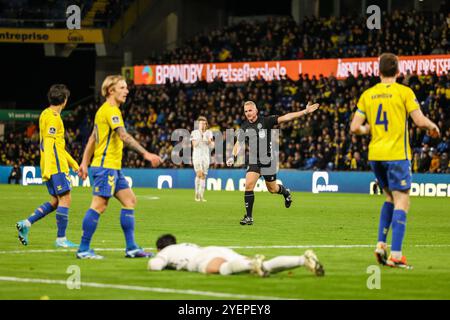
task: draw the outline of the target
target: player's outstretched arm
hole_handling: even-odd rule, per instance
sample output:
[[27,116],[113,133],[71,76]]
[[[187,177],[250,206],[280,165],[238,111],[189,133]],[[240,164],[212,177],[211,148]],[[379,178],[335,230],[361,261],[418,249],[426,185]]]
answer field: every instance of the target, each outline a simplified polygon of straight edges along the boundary
[[147,267],[149,271],[159,271],[164,270],[167,264],[165,260],[160,257],[156,256],[158,257],[151,258],[148,262],[148,263]]
[[93,130],[93,131],[89,138],[83,154],[82,163],[81,161],[80,167],[78,171],[78,176],[82,178],[84,180],[87,178],[88,174],[88,167],[90,163],[95,150],[95,140],[96,142],[95,130]]
[[313,112],[319,108],[319,104],[317,103],[314,104],[308,103],[305,109],[301,111],[289,113],[282,116],[278,117],[278,124],[285,123],[283,122],[288,122],[306,115]]
[[75,159],[73,158],[67,150],[65,150],[65,156],[68,162],[69,167],[73,169],[76,172],[78,172],[79,168],[79,166]]
[[143,158],[151,163],[153,167],[157,167],[158,166],[162,163],[162,159],[157,155],[149,152],[143,147],[128,133],[124,127],[119,127],[115,129],[118,134],[120,138],[127,147],[140,154]]
[[52,158],[53,152],[49,152],[46,150],[53,150],[54,145],[55,143],[55,139],[51,137],[44,137],[43,141],[43,145],[44,149],[47,152],[44,152],[44,170],[42,173],[42,178],[46,180],[50,180],[51,165],[53,160]]
[[410,113],[410,115],[413,121],[418,127],[423,129],[427,129],[429,132],[428,134],[433,137],[439,137],[440,135],[440,131],[437,125],[426,117],[420,109],[416,109]]
[[205,142],[207,142],[209,148],[213,148],[214,147],[214,143],[213,136],[211,132],[212,131],[208,131],[204,136],[203,138]]
[[241,143],[238,141],[237,141],[234,146],[232,152],[232,157],[228,158],[226,162],[227,166],[231,167],[234,163],[234,160],[237,156],[239,153],[241,147]]
[[370,128],[369,124],[363,125],[366,120],[366,118],[358,113],[355,113],[350,128],[351,133],[359,135],[362,135],[369,134],[370,130]]

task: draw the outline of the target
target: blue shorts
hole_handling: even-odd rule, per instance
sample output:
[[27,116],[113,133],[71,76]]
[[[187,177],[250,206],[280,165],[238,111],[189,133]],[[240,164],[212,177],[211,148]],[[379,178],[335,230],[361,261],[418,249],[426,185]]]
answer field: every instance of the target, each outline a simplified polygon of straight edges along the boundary
[[411,165],[410,160],[402,160],[398,161],[370,161],[370,164],[375,175],[381,188],[386,188],[392,191],[405,191],[410,189],[411,187],[412,176],[411,171]]
[[61,195],[71,190],[71,179],[68,173],[64,173],[62,172],[55,174],[51,175],[50,180],[49,180],[45,182],[48,190],[49,194],[53,196]]
[[107,198],[114,196],[114,194],[121,190],[129,188],[129,185],[123,174],[121,170],[110,169],[106,168],[96,167],[91,167],[91,172],[94,180],[93,185],[93,195],[100,196]]

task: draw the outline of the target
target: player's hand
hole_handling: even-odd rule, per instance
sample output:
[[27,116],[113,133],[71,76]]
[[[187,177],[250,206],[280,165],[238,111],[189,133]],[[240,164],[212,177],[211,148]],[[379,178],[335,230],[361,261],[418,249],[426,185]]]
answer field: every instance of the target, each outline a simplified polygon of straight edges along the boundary
[[370,126],[368,123],[362,126],[360,131],[364,134],[370,134]]
[[157,155],[149,152],[146,152],[143,156],[145,160],[149,161],[152,165],[152,167],[157,167],[162,163],[162,159]]
[[80,168],[78,164],[78,163],[75,162],[72,166],[72,170],[76,173],[78,173],[78,172]]
[[433,127],[431,129],[427,131],[427,135],[428,135],[432,138],[439,138],[440,136],[440,131],[437,125],[433,123]]
[[311,113],[318,109],[319,108],[319,104],[317,103],[313,104],[312,105],[309,101],[306,107],[306,110],[307,114]]
[[226,164],[229,168],[230,167],[234,164],[234,157],[230,157],[226,162]]
[[81,180],[85,180],[87,178],[88,174],[88,168],[86,164],[82,163],[81,162],[79,169],[76,171],[79,177],[83,179]]

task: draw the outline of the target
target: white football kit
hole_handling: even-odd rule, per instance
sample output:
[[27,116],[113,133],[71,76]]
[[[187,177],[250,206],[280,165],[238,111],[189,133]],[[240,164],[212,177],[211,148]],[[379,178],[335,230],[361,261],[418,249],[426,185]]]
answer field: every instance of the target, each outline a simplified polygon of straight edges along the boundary
[[194,130],[191,134],[190,140],[199,142],[197,146],[193,148],[192,162],[194,167],[195,172],[202,171],[206,175],[207,175],[210,163],[210,158],[209,139],[213,139],[213,135],[210,130],[206,130],[203,134],[198,130]]
[[233,260],[237,258],[245,259],[247,258],[237,253],[231,249],[224,247],[212,246],[208,246],[210,247],[205,247],[201,249],[199,253],[189,262],[188,267],[188,271],[195,272],[206,273],[207,266],[213,259],[217,258],[221,258],[225,260],[225,261],[229,261]]
[[155,257],[149,260],[148,265],[148,270],[159,270],[168,269],[185,270],[193,272],[197,272],[206,273],[206,269],[209,263],[215,258],[221,258],[227,261],[230,261],[236,258],[241,258],[245,259],[245,257],[228,248],[224,247],[211,246],[202,248],[194,244],[186,243],[176,244],[165,247],[164,249],[157,253]]
[[155,257],[149,260],[148,265],[148,270],[161,270],[166,269],[187,270],[188,263],[193,260],[196,255],[200,252],[201,248],[195,244],[185,243],[170,245],[159,251]]

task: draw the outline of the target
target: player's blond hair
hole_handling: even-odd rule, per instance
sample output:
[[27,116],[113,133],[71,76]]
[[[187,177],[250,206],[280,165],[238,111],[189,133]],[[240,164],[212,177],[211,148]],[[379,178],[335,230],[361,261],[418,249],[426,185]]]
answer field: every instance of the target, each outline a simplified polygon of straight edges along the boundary
[[256,105],[255,102],[254,102],[250,100],[247,101],[243,103],[245,104],[243,106],[245,107],[247,105],[253,105],[256,109]]
[[198,122],[203,121],[207,122],[206,123],[206,128],[210,127],[209,126],[209,124],[207,118],[204,116],[199,116],[197,120]]
[[103,97],[107,98],[109,95],[109,89],[114,86],[120,81],[124,80],[125,82],[125,78],[121,75],[110,75],[106,77],[102,84],[101,91]]

